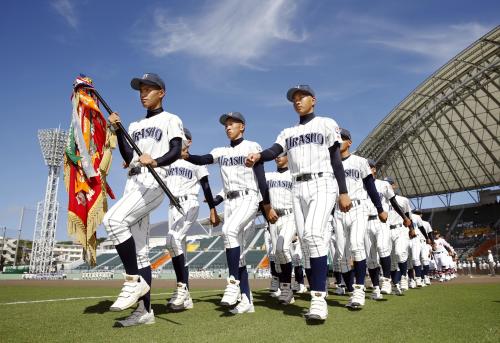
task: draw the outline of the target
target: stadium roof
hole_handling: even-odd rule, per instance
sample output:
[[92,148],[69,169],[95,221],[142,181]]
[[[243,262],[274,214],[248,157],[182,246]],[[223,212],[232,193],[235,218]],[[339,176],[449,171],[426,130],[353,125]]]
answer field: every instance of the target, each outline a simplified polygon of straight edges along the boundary
[[390,112],[359,146],[356,153],[361,156],[373,159],[377,162],[379,176],[393,176],[400,186],[402,193],[408,197],[418,197],[443,194],[482,188],[500,184],[499,145],[500,97],[500,25],[491,31],[460,53],[427,79]]

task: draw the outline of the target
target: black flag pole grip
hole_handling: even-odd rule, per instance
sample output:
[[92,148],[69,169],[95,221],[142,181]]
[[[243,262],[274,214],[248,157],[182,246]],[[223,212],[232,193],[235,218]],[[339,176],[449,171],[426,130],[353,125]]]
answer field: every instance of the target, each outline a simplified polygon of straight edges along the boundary
[[[166,194],[170,200],[171,204],[173,204],[182,215],[186,215],[185,214],[178,200],[171,192],[151,165],[147,165],[148,171],[151,173],[162,189]],[[119,122],[116,124],[121,132],[122,130],[124,136],[127,141],[132,147],[136,153],[141,157],[142,153],[129,134],[124,128],[122,124]],[[112,109],[109,106],[101,96],[95,88],[90,88],[94,93],[100,102],[104,107],[109,114],[113,113]]]

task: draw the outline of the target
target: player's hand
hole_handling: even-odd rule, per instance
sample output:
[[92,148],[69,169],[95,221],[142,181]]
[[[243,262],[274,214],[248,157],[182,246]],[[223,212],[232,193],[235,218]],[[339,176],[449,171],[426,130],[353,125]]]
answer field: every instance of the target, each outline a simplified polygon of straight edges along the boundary
[[187,149],[182,149],[181,152],[181,158],[185,160],[189,158],[189,150]]
[[157,162],[148,154],[142,154],[139,158],[139,163],[143,166],[150,166],[154,168],[157,167]]
[[212,226],[218,226],[220,223],[220,219],[215,208],[211,208],[213,209],[210,209],[210,217],[209,219]]
[[409,231],[409,235],[410,239],[415,238],[417,236],[414,228],[411,228]]
[[121,121],[120,117],[119,117],[118,113],[114,112],[109,115],[108,120],[113,127],[114,129],[118,129],[118,127],[117,123],[120,123]]
[[269,205],[271,204],[266,204],[268,205],[263,205],[264,210],[266,218],[272,224],[274,224],[278,219],[279,218],[277,214],[274,209]]
[[411,219],[410,219],[406,217],[405,218],[403,221],[403,225],[408,228],[412,225],[412,223]]
[[387,223],[388,213],[384,211],[378,214],[378,216],[379,220],[383,223]]
[[259,161],[261,157],[260,153],[250,153],[245,160],[245,165],[248,167],[252,167]]
[[342,212],[348,212],[352,207],[352,203],[350,198],[347,193],[343,193],[339,195],[338,202],[339,208],[341,211]]

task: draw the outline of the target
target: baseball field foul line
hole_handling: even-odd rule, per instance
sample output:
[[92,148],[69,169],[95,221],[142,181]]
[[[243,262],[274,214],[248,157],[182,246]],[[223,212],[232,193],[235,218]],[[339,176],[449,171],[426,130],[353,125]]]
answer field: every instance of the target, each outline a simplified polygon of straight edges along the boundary
[[[87,300],[92,299],[115,298],[117,295],[111,295],[107,296],[101,296],[79,297],[66,298],[52,299],[39,300],[25,301],[20,301],[14,302],[0,303],[0,305],[12,305],[27,304],[42,303],[51,302],[68,301]],[[191,294],[202,293],[221,292],[225,290],[206,290],[204,291],[194,291],[190,292]],[[174,293],[170,292],[165,292],[163,293],[159,293],[151,294],[151,296],[169,295]]]

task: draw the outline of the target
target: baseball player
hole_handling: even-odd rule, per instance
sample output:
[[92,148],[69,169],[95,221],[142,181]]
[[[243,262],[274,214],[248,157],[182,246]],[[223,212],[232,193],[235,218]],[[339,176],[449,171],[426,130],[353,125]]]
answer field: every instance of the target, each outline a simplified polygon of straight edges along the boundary
[[[369,273],[374,289],[370,298],[378,300],[384,299],[382,294],[390,294],[392,290],[391,285],[391,233],[388,224],[379,220],[377,209],[372,204],[368,203],[369,207],[367,233],[365,236],[365,246],[367,253],[367,264]],[[388,212],[391,207],[395,209],[396,213],[402,218],[406,225],[410,225],[410,219],[406,217],[396,200],[396,196],[390,184],[384,180],[375,179],[375,185],[381,201],[384,211]],[[368,161],[374,179],[377,171],[375,161],[369,159]],[[382,268],[382,278],[380,278],[380,272],[379,263]]]
[[255,142],[244,140],[243,135],[245,128],[245,119],[240,112],[229,112],[221,116],[219,121],[225,128],[226,134],[230,141],[230,146],[226,147],[215,148],[208,155],[191,155],[187,152],[183,153],[183,158],[196,165],[219,163],[225,195],[224,222],[222,229],[226,251],[226,255],[229,272],[226,288],[221,302],[222,306],[233,306],[241,298],[241,302],[230,312],[236,314],[254,312],[254,308],[248,280],[248,274],[244,257],[245,235],[247,230],[253,228],[252,223],[256,216],[261,198],[259,194],[259,190],[262,197],[263,207],[267,218],[272,224],[277,220],[277,216],[270,204],[263,164],[257,164],[252,170],[245,166],[245,158],[248,154],[261,151],[261,147]]
[[300,241],[304,254],[306,273],[309,281],[311,292],[311,302],[309,311],[306,315],[307,319],[324,321],[328,315],[328,310],[326,300],[326,283],[328,243],[324,240],[328,233],[327,222],[337,197],[337,190],[335,186],[335,178],[338,185],[338,206],[343,211],[348,211],[352,205],[347,192],[346,182],[339,149],[341,141],[338,124],[331,118],[315,116],[314,110],[316,99],[314,92],[309,85],[300,85],[288,89],[287,98],[292,103],[299,116],[299,124],[283,130],[272,147],[259,153],[249,154],[246,162],[249,167],[260,161],[271,161],[286,151],[288,158],[288,165],[292,178],[293,211]]
[[[199,210],[198,195],[201,184],[205,199],[210,209],[210,216],[211,224],[215,226],[219,225],[219,218],[216,211],[214,201],[208,179],[208,171],[206,166],[197,166],[180,158],[169,166],[167,173],[167,180],[166,184],[172,193],[179,201],[185,213],[184,215],[177,210],[172,204],[169,208],[168,225],[169,229],[166,238],[166,247],[171,257],[177,281],[177,287],[167,305],[174,310],[190,309],[194,306],[188,290],[188,282],[189,276],[187,267],[185,266],[186,234],[197,218]],[[192,143],[192,136],[189,130],[184,127],[184,133],[187,140],[182,150],[188,150]]]
[[422,265],[426,257],[426,252],[427,240],[429,240],[421,215],[422,212],[416,208],[411,215],[410,219],[411,219],[415,235],[414,237],[410,238],[409,253],[410,257],[409,270],[413,270],[410,276],[409,288],[422,287]]
[[292,178],[287,165],[289,160],[286,155],[282,154],[275,159],[277,170],[276,172],[269,172],[265,174],[271,203],[271,206],[278,216],[278,220],[274,224],[270,224],[270,231],[273,244],[273,254],[275,258],[275,262],[280,265],[279,284],[280,294],[278,298],[280,302],[285,305],[294,303],[293,291],[291,282],[293,265],[292,260],[291,247],[292,241],[297,232],[293,212],[292,187]]
[[[421,283],[423,287],[430,284],[429,271],[430,257],[432,249],[432,244],[434,240],[432,227],[428,221],[421,219],[421,221],[423,228],[423,233],[421,230],[420,240],[421,238],[421,252],[422,272]],[[422,210],[416,210],[412,212],[422,218],[423,214]],[[418,279],[417,281],[417,287],[418,285]]]
[[[403,290],[408,290],[407,268],[409,237],[415,235],[413,228],[408,230],[407,225],[411,226],[411,221],[406,221],[404,220],[396,207],[390,207],[388,219],[389,227],[391,231],[391,240],[392,244],[391,257],[391,277],[393,284],[393,292],[397,295],[403,295]],[[410,203],[408,199],[397,194],[395,200],[406,217],[409,218],[411,212]],[[398,186],[391,177],[385,177],[384,181],[388,182],[396,193]]]
[[[334,213],[336,241],[338,253],[338,258],[347,289],[353,293],[345,307],[360,308],[365,305],[365,290],[366,260],[365,240],[368,223],[368,196],[375,208],[380,222],[386,222],[388,214],[384,211],[368,161],[364,158],[350,153],[349,149],[352,144],[351,132],[342,128],[340,132],[342,142],[340,150],[344,169],[348,192],[353,207],[346,214],[337,208]],[[350,273],[354,273],[355,279],[355,285],[349,284],[352,279]],[[351,267],[351,259],[353,263],[353,271]]]
[[433,247],[433,254],[436,261],[436,269],[440,275],[439,282],[449,281],[450,277],[449,275],[451,267],[450,260],[449,256],[454,256],[455,252],[453,248],[445,239],[441,237],[440,233],[436,233],[434,242]]
[[141,103],[148,110],[145,117],[130,124],[128,130],[129,134],[143,153],[140,157],[125,140],[124,133],[117,129],[116,125],[120,120],[118,113],[112,113],[109,117],[109,121],[116,128],[120,153],[129,169],[124,194],[104,216],[103,222],[109,237],[113,242],[125,269],[125,283],[117,299],[111,306],[110,311],[120,311],[132,306],[140,299],[142,300],[134,313],[130,317],[117,323],[123,326],[154,323],[154,314],[150,306],[150,298],[149,294],[152,277],[148,251],[147,239],[149,228],[149,213],[160,205],[164,198],[164,192],[145,166],[153,166],[162,179],[166,178],[166,167],[179,158],[181,154],[182,143],[184,136],[182,123],[179,117],[163,110],[162,101],[165,95],[165,86],[163,80],[156,74],[148,73],[139,78],[134,78],[131,82],[132,88],[139,91]]

